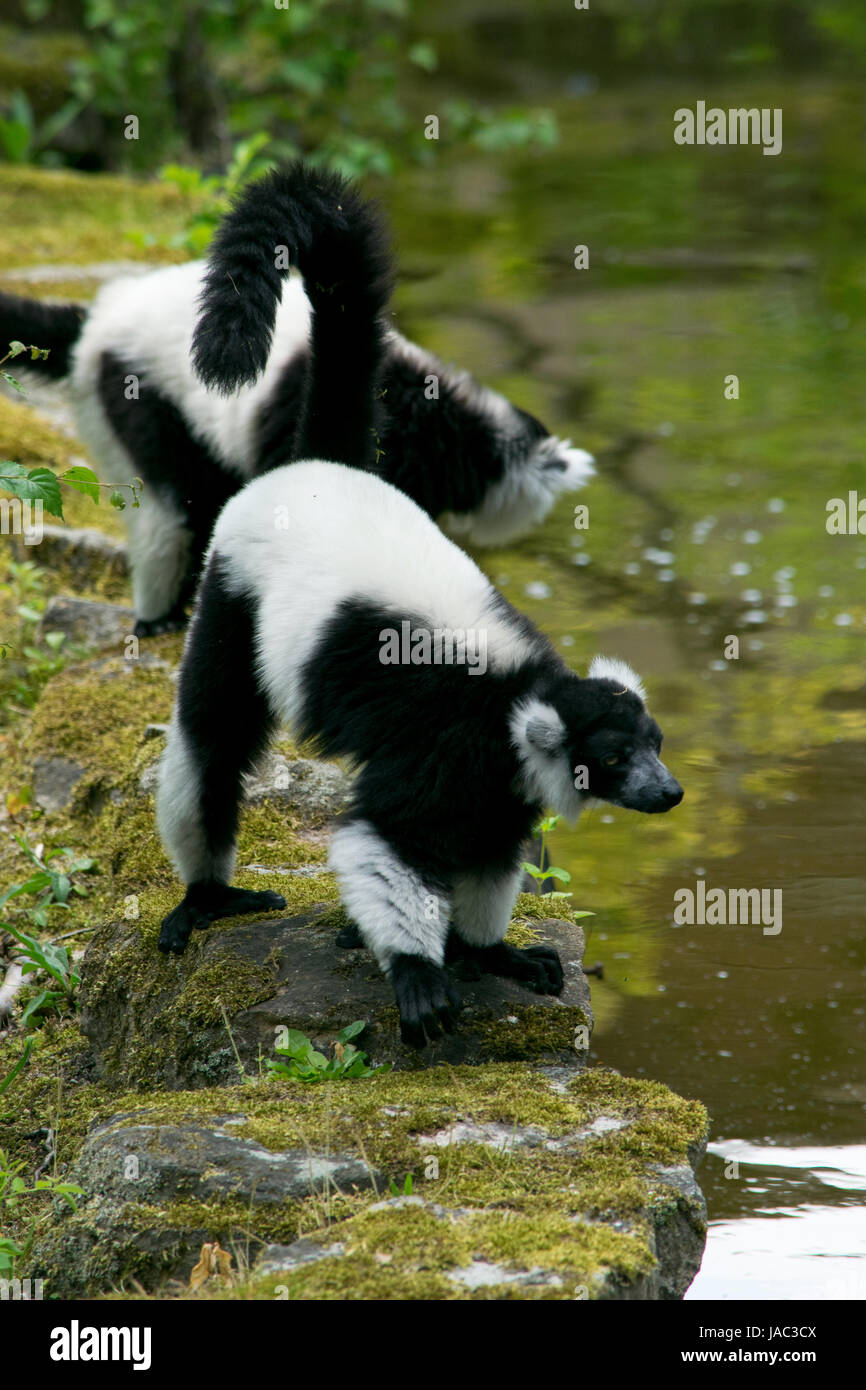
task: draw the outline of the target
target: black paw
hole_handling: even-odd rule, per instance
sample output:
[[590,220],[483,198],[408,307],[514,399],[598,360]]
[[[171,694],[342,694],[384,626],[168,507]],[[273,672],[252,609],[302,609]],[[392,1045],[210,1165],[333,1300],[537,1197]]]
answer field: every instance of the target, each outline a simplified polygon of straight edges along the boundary
[[444,969],[421,957],[402,954],[395,957],[391,965],[390,972],[400,1014],[401,1039],[406,1045],[419,1049],[423,1048],[427,1041],[439,1038],[443,1032],[451,1034],[454,1030],[460,1000],[450,978]]
[[217,898],[212,899],[208,906],[211,920],[285,908],[287,904],[283,896],[271,890],[247,890],[232,888],[223,888]]
[[365,943],[358,927],[355,923],[350,921],[347,925],[342,928],[338,934],[336,940],[336,945],[340,948],[349,950],[356,949],[365,949]]
[[521,949],[502,943],[487,947],[474,946],[462,941],[454,931],[448,936],[447,959],[459,962],[463,978],[468,980],[477,979],[484,973],[512,979],[538,993],[559,994],[563,988],[564,978],[560,959],[555,949],[544,944]]
[[163,921],[157,947],[163,952],[183,953],[193,930],[205,930],[214,920],[231,916],[270,911],[286,907],[286,900],[279,894],[270,890],[258,891],[238,889],[219,884],[203,882],[190,884],[183,900]]
[[164,953],[182,954],[186,948],[193,929],[205,929],[210,925],[211,917],[190,903],[187,897],[163,920],[157,948]]
[[185,611],[173,610],[157,619],[149,620],[137,619],[133,631],[133,635],[139,638],[153,637],[161,634],[185,629],[188,623],[188,617]]
[[514,972],[511,977],[539,993],[558,995],[563,990],[564,978],[560,957],[555,949],[546,945],[539,945],[521,949],[505,946],[513,962]]

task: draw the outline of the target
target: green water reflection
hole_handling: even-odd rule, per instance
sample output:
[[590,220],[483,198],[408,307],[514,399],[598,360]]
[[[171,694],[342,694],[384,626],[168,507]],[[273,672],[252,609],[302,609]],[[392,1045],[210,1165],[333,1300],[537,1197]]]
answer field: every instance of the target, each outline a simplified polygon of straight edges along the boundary
[[[575,906],[592,910],[588,959],[604,961],[605,978],[593,981],[596,1059],[634,1074],[659,1078],[710,1107],[714,1139],[801,1147],[863,1144],[866,1084],[864,891],[866,887],[866,535],[830,536],[825,528],[826,500],[866,486],[863,392],[866,192],[862,90],[819,80],[713,87],[717,104],[785,108],[785,151],[774,160],[755,149],[688,149],[672,144],[672,112],[707,93],[693,83],[674,89],[647,82],[585,98],[568,96],[566,71],[545,94],[561,122],[562,143],[549,153],[488,160],[476,154],[406,179],[388,195],[404,260],[398,315],[403,329],[470,368],[599,457],[599,478],[577,500],[590,504],[589,530],[575,531],[570,501],[561,503],[543,529],[511,549],[476,556],[512,601],[532,615],[579,671],[598,650],[628,658],[643,676],[665,737],[665,759],[686,788],[685,803],[669,816],[649,818],[602,808],[552,839],[553,861],[572,871]],[[810,1204],[828,1212],[863,1196],[819,1183],[805,1167],[728,1179],[717,1155],[701,1174],[715,1221]],[[674,893],[701,878],[710,886],[782,889],[783,928],[673,926]],[[590,246],[590,270],[573,269],[573,247]],[[728,635],[739,637],[739,660],[723,658]],[[728,375],[739,377],[739,400],[724,398]],[[757,1274],[754,1297],[770,1287]]]

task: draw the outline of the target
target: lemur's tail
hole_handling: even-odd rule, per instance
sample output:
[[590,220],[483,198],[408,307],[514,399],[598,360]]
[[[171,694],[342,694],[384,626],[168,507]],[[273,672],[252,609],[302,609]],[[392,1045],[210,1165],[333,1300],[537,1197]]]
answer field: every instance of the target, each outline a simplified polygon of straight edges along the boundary
[[5,356],[10,342],[19,341],[27,345],[50,350],[47,358],[21,357],[13,360],[48,376],[62,379],[70,369],[70,351],[80,334],[87,308],[74,304],[51,305],[29,298],[0,293],[0,357]]
[[311,379],[304,424],[295,447],[296,458],[325,458],[365,467],[374,460],[375,389],[383,354],[382,314],[391,293],[391,264],[387,234],[378,211],[342,176],[297,162],[248,186],[218,229],[211,247],[201,300],[201,314],[193,336],[193,364],[202,382],[227,394],[256,379],[267,364],[283,279],[294,267],[301,273],[313,310]]

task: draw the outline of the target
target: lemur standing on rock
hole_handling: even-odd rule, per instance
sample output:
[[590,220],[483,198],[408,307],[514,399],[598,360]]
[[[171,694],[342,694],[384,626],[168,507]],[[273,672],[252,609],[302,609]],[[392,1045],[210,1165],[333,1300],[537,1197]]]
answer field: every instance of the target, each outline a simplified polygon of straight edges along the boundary
[[[540,992],[558,994],[564,981],[558,954],[547,945],[520,950],[503,943],[520,881],[521,847],[545,806],[574,820],[591,797],[645,812],[664,812],[681,801],[682,789],[658,758],[662,734],[646,709],[642,684],[624,663],[596,657],[585,680],[569,670],[546,638],[496,590],[477,567],[409,496],[373,473],[325,461],[367,434],[381,358],[387,351],[378,311],[389,275],[384,241],[369,208],[351,266],[352,294],[335,298],[341,312],[317,312],[311,379],[296,453],[303,460],[253,480],[227,504],[216,523],[183,657],[177,699],[160,773],[156,811],[162,840],[187,888],[183,900],[162,922],[159,948],[183,953],[192,931],[223,917],[284,907],[280,894],[231,887],[241,785],[279,721],[325,756],[348,758],[358,770],[350,807],[333,833],[329,856],[344,904],[395,990],[404,1042],[419,1047],[454,1027],[458,1000],[445,960],[468,955],[479,970],[511,977]],[[280,174],[257,206],[261,224],[255,237],[235,235],[229,218],[214,247],[193,346],[196,369],[209,385],[236,388],[264,367],[280,286],[271,255],[264,275],[260,247],[292,243]],[[469,634],[485,634],[486,667],[430,658],[436,634]],[[383,639],[408,621],[418,639],[419,664],[383,661]],[[317,175],[322,191],[349,215],[339,179]]]

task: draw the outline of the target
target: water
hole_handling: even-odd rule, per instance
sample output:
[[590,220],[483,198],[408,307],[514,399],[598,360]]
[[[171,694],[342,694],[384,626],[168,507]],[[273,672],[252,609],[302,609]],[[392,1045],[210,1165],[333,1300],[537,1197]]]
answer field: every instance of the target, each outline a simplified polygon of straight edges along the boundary
[[[863,1298],[866,1245],[866,1011],[864,1007],[866,844],[866,535],[828,535],[826,502],[866,486],[864,413],[863,118],[855,89],[818,77],[713,88],[718,105],[785,107],[785,151],[773,160],[752,149],[693,150],[672,145],[672,111],[708,91],[635,80],[627,89],[583,86],[558,62],[543,94],[562,124],[562,142],[548,154],[484,157],[470,150],[442,169],[406,178],[389,196],[406,273],[398,298],[401,328],[478,373],[599,457],[599,479],[573,500],[590,504],[589,529],[576,531],[567,501],[540,531],[510,549],[476,556],[510,599],[532,616],[579,671],[597,650],[627,658],[641,674],[665,736],[665,760],[685,787],[685,802],[670,815],[650,818],[603,808],[551,836],[552,861],[572,873],[573,906],[591,910],[587,962],[604,961],[604,980],[593,979],[596,1060],[702,1099],[711,1113],[711,1148],[700,1175],[712,1218],[707,1255],[689,1298]],[[706,886],[781,890],[781,927],[674,925],[675,892]],[[590,271],[573,269],[573,247],[590,246]],[[730,374],[739,378],[739,399],[724,397]]]

